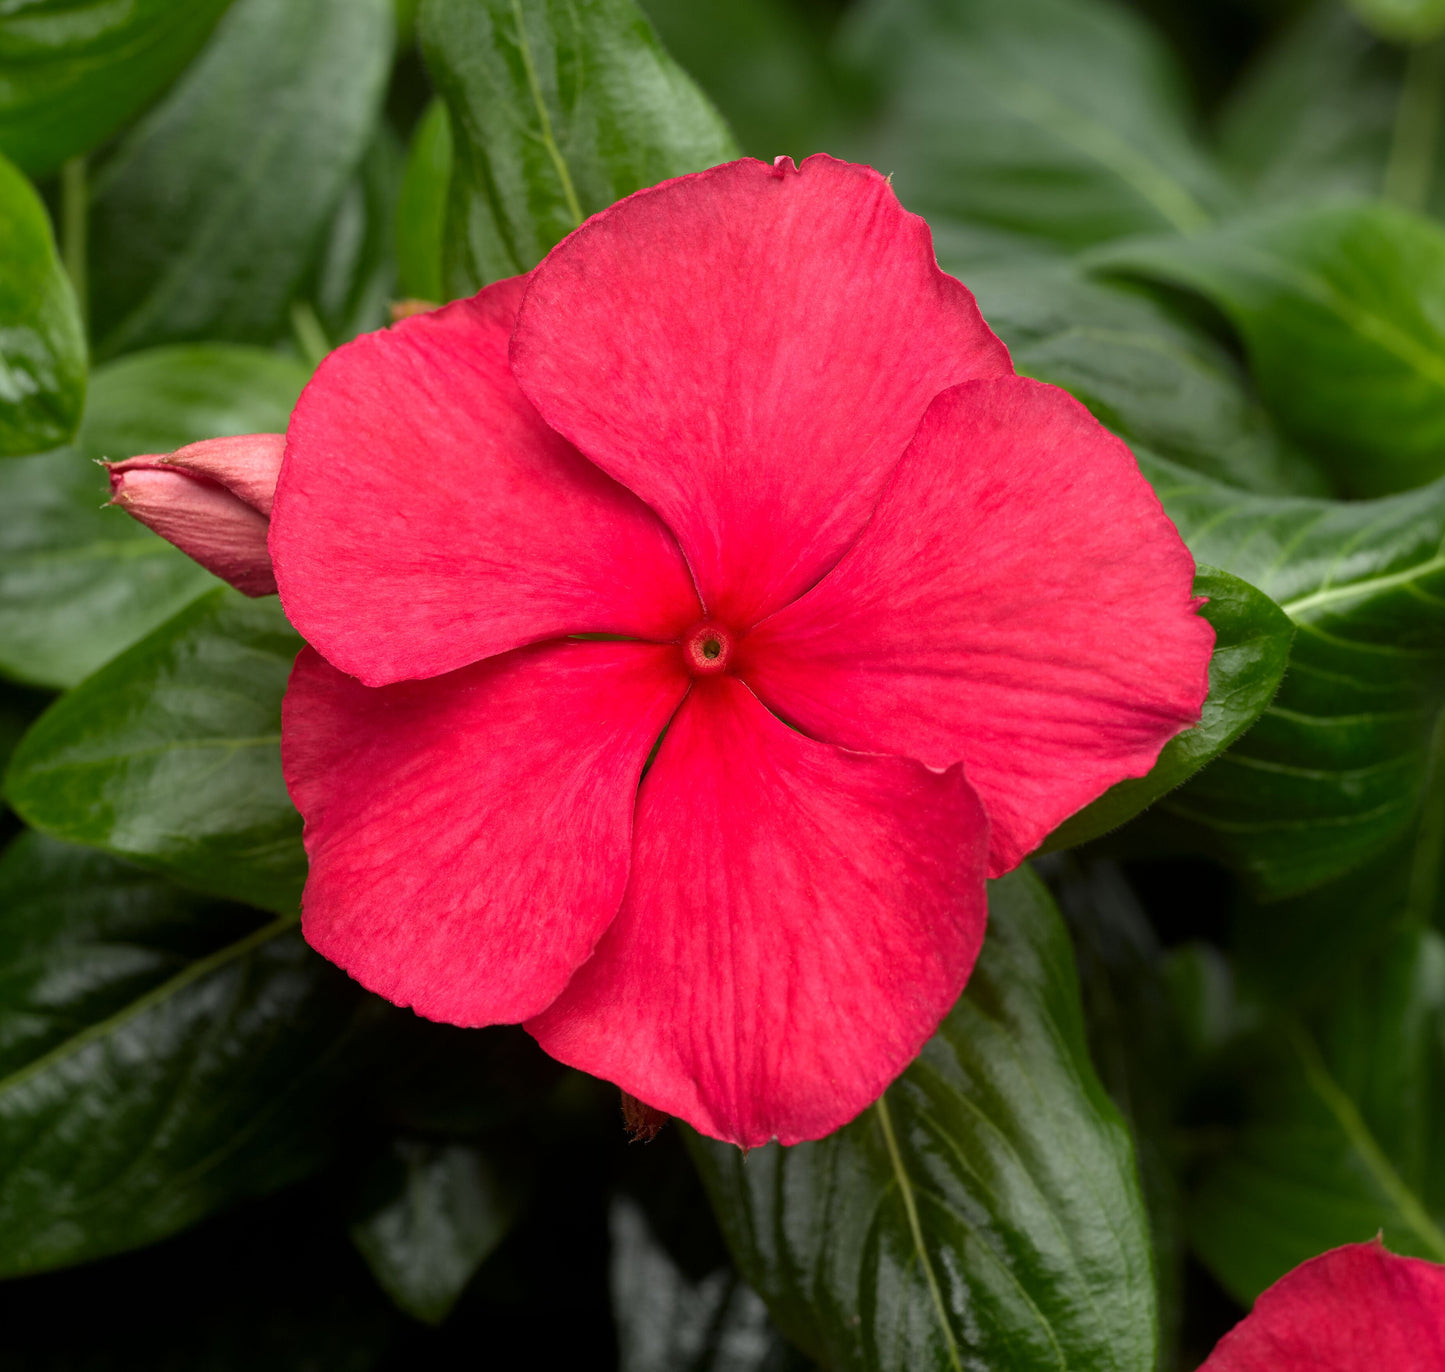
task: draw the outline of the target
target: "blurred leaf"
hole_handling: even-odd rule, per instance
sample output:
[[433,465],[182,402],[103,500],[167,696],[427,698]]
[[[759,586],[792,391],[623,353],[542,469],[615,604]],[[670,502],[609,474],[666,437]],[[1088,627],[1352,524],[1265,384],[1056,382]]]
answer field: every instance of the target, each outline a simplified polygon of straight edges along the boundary
[[1276,898],[1298,893],[1343,874],[1384,850],[1414,827],[1429,774],[1430,739],[1445,700],[1445,480],[1411,493],[1358,503],[1253,495],[1214,483],[1142,452],[1139,462],[1198,560],[1226,568],[1268,594],[1297,625],[1289,669],[1277,698],[1254,727],[1222,757],[1160,805],[1206,830],[1216,851],[1247,875],[1262,895]]
[[290,916],[256,928],[253,912],[209,904],[101,855],[26,834],[0,858],[0,1228],[0,1277],[44,1270],[147,1244],[245,1196],[273,1189],[318,1166],[327,1152],[328,1077],[358,1002],[354,986],[305,947]]
[[306,870],[299,817],[287,796],[280,764],[280,704],[300,642],[274,599],[253,601],[226,587],[204,596],[66,695],[44,714],[17,747],[6,776],[6,797],[27,822],[58,837],[106,850],[166,873],[199,890],[288,914],[297,912]]
[[440,303],[447,299],[442,276],[442,257],[447,204],[452,167],[452,138],[445,104],[438,98],[434,98],[416,127],[407,155],[397,212],[397,249],[400,293],[402,297]]
[[640,1205],[621,1195],[613,1201],[610,1214],[612,1303],[620,1342],[619,1372],[804,1372],[807,1362],[786,1345],[773,1327],[763,1302],[730,1268],[721,1267],[695,1282],[681,1269],[652,1230]]
[[1105,1366],[1120,1372],[1153,1372],[1158,1332],[1148,1227],[1127,1130],[1090,1066],[1068,933],[1041,882],[1025,870],[991,884],[989,937],[964,995],[920,1056],[872,1110],[827,1139],[782,1150],[775,1144],[743,1156],[736,1148],[689,1136],[721,1225],[743,1275],[763,1297],[783,1332],[834,1372],[1008,1367],[1009,1372]]
[[0,8],[0,150],[33,175],[53,171],[68,158],[91,150],[112,136],[167,87],[198,50],[231,0],[91,0],[23,0]]
[[20,738],[49,702],[49,694],[0,682],[0,770],[1,774]]
[[418,30],[428,69],[449,111],[455,152],[444,251],[445,296],[469,295],[483,284],[529,270],[584,218],[639,188],[734,158],[738,152],[725,123],[685,73],[669,58],[633,0],[594,0],[583,6],[567,0],[422,0]]
[[1445,1261],[1444,1217],[1430,1214],[1425,1199],[1428,1176],[1445,1166],[1445,1138],[1438,1134],[1429,1103],[1436,1086],[1433,1052],[1445,1009],[1445,944],[1436,933],[1415,929],[1401,933],[1382,957],[1360,973],[1323,1016],[1319,1034],[1296,1023],[1279,1027],[1248,1050],[1256,1064],[1265,1063],[1253,1081],[1251,1118],[1204,1175],[1191,1206],[1191,1236],[1197,1250],[1226,1288],[1246,1303],[1300,1261],[1343,1243],[1369,1240],[1382,1231],[1391,1250]]
[[1349,0],[1351,6],[1365,24],[1385,38],[1402,43],[1423,43],[1438,36],[1445,28],[1445,0]]
[[1383,204],[1339,204],[1280,211],[1231,223],[1207,234],[1118,245],[1095,254],[1095,263],[1197,291],[1225,311],[1244,338],[1261,394],[1283,429],[1326,461],[1342,492],[1357,496],[1382,495],[1420,485],[1445,473],[1445,230],[1425,219]]
[[782,153],[798,160],[828,145],[826,139],[840,115],[839,91],[827,64],[824,43],[807,25],[798,8],[784,0],[641,0],[667,49],[719,107],[747,153],[769,162]]
[[338,346],[360,334],[390,324],[389,303],[394,295],[397,273],[396,242],[397,210],[402,174],[403,154],[396,135],[383,123],[356,174],[346,188],[331,224],[314,291],[316,312],[333,345]]
[[351,1226],[351,1236],[380,1284],[402,1310],[427,1323],[440,1324],[446,1317],[480,1265],[504,1237],[517,1213],[519,1198],[480,1149],[468,1144],[434,1144],[413,1140],[394,1141],[369,1180],[366,1213]]
[[75,298],[69,279],[57,257],[49,219],[41,201],[24,176],[0,156],[0,457],[42,451],[68,441],[79,421],[86,385],[86,344]]
[[99,368],[92,376],[85,414],[73,446],[57,452],[0,463],[0,504],[8,516],[0,522],[0,672],[38,685],[70,687],[218,583],[208,572],[116,508],[103,508],[108,496],[107,477],[90,459],[161,452],[213,436],[282,431],[308,373],[298,362],[270,353],[225,344],[154,349]]
[[1193,586],[1196,595],[1210,598],[1202,613],[1216,630],[1216,643],[1209,670],[1210,688],[1199,724],[1166,743],[1155,766],[1145,777],[1121,781],[1062,824],[1046,841],[1044,851],[1076,846],[1118,827],[1222,754],[1260,717],[1277,693],[1288,662],[1294,626],[1276,603],[1240,579],[1212,567],[1200,566]]
[[1330,494],[1329,484],[1309,461],[1283,447],[1258,401],[1246,391],[1237,363],[1203,332],[1186,326],[1141,292],[1114,288],[1085,277],[1072,264],[1028,264],[969,272],[965,277],[990,325],[1007,344],[1019,372],[1067,388],[1116,433],[1209,476],[1266,493]]
[[92,331],[98,355],[112,355],[162,342],[207,338],[268,342],[286,331],[288,306],[322,245],[326,227],[373,134],[391,63],[393,21],[390,0],[236,0],[204,52],[171,94],[128,135],[96,179],[91,226]]
[[1199,230],[1231,196],[1192,135],[1179,95],[1184,83],[1164,45],[1138,16],[1100,0],[866,0],[846,22],[842,45],[856,68],[871,75],[883,92],[883,107],[874,132],[861,145],[865,159],[891,174],[903,203],[929,218],[975,221],[1076,248],[1130,233]]

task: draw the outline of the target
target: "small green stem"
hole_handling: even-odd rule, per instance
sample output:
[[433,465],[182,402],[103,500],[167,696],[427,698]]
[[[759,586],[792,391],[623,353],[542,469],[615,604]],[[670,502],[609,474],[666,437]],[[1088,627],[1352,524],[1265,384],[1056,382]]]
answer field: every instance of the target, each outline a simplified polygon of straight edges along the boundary
[[76,157],[64,162],[61,171],[61,250],[63,262],[69,276],[82,319],[86,318],[88,312],[86,259],[87,252],[88,191],[85,158]]
[[1398,103],[1390,152],[1383,183],[1383,196],[1411,209],[1423,210],[1427,203],[1433,183],[1442,100],[1445,95],[1445,39],[1438,40],[1409,49]]
[[313,307],[306,301],[292,301],[290,316],[293,334],[303,356],[313,369],[321,363],[332,349],[324,328]]

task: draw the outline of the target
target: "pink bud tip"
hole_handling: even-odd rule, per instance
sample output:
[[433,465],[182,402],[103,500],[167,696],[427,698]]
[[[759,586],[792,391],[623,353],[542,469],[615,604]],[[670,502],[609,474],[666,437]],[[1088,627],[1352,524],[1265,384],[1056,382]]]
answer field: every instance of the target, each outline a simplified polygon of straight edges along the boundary
[[285,443],[284,435],[264,434],[211,440],[186,446],[167,456],[143,455],[107,465],[113,502],[210,571],[253,598],[277,592],[267,545],[269,518]]

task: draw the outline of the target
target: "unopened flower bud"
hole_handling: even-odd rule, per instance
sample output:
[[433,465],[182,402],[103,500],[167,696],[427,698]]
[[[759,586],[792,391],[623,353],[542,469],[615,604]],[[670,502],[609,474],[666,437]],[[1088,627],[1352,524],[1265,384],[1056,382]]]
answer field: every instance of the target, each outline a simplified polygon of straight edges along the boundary
[[107,465],[113,502],[217,576],[251,597],[274,594],[277,588],[267,547],[269,518],[285,445],[284,434],[260,434],[209,440],[189,445],[167,455],[143,455]]

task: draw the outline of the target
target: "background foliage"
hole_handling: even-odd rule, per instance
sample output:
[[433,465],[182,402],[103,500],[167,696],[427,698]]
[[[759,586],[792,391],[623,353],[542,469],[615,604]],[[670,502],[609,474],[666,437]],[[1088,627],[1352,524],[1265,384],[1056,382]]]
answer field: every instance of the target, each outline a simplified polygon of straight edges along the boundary
[[[1445,138],[1445,5],[1413,0],[574,0],[34,0],[0,7],[0,759],[6,758],[0,900],[0,1363],[8,1369],[394,1369],[434,1360],[665,1370],[1191,1369],[1261,1289],[1306,1256],[1383,1231],[1391,1248],[1445,1261]],[[1061,827],[1029,870],[994,883],[986,952],[955,1012],[879,1106],[824,1142],[742,1156],[673,1125],[646,1148],[626,1143],[613,1091],[549,1062],[519,1030],[460,1031],[425,1023],[367,996],[299,940],[300,825],[279,777],[279,701],[297,641],[274,601],[248,602],[114,510],[92,459],[161,451],[213,435],[279,429],[317,360],[410,297],[439,302],[530,266],[583,217],[638,187],[737,155],[827,151],[885,169],[1027,374],[1067,387],[1127,440],[1195,554],[1219,641],[1205,716],[1144,781],[1125,783]]]

